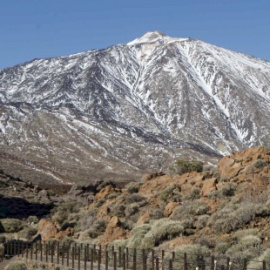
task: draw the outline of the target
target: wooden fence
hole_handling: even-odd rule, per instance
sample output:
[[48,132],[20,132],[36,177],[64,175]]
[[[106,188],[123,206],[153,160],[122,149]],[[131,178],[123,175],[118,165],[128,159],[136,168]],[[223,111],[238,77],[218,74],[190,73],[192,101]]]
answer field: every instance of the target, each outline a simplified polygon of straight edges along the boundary
[[17,255],[33,261],[37,261],[45,263],[53,263],[60,266],[66,266],[70,269],[79,270],[152,270],[209,270],[251,270],[255,269],[266,270],[270,270],[269,265],[264,261],[250,261],[239,259],[233,259],[226,257],[216,257],[212,256],[204,257],[183,253],[167,252],[163,250],[148,250],[127,248],[123,249],[121,247],[117,248],[111,247],[101,248],[101,246],[86,244],[76,244],[78,243],[67,244],[56,242],[47,242],[43,243],[40,241],[33,243],[28,243],[21,241],[13,241],[5,243],[5,257],[9,258]]

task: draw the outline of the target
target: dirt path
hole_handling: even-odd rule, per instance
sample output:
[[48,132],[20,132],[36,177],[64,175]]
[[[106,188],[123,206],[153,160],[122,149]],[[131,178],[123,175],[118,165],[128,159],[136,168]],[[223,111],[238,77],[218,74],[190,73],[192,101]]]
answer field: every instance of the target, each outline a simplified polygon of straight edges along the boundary
[[16,257],[12,257],[11,259],[5,259],[1,262],[0,263],[0,270],[4,270],[6,266],[10,263],[14,261],[16,261],[21,260],[17,257],[19,256],[14,256]]

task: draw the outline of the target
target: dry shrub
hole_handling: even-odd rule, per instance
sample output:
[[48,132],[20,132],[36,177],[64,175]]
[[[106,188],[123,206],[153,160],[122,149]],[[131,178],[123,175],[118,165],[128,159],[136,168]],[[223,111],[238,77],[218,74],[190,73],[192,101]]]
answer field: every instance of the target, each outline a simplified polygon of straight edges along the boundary
[[5,267],[5,270],[27,270],[27,265],[26,267],[25,263],[18,261],[14,262],[12,262]]
[[203,162],[194,160],[191,161],[182,159],[177,159],[173,165],[172,165],[170,169],[175,173],[180,175],[185,173],[194,171],[198,172],[202,172],[203,170]]
[[209,218],[208,226],[213,226],[216,232],[220,232],[227,233],[234,231],[243,226],[243,225],[248,223],[255,218],[256,212],[258,208],[258,205],[251,203],[248,204],[230,205],[224,207],[224,208],[212,215],[210,219]]
[[180,222],[167,219],[163,218],[165,219],[160,219],[156,221],[154,221],[151,225],[151,231],[147,232],[143,240],[142,241],[142,248],[151,248],[158,245],[164,241],[173,239],[174,238],[180,235],[184,232],[184,227]]
[[125,187],[128,191],[130,194],[135,193],[137,193],[142,185],[142,183],[135,182],[132,182],[128,183]]
[[208,247],[200,245],[201,244],[188,244],[186,245],[182,245],[175,250],[175,256],[176,260],[182,260],[183,258],[184,253],[187,253],[188,255],[189,260],[193,260],[194,261],[196,260],[198,256],[208,256],[210,255],[210,251]]
[[133,203],[129,205],[128,205],[125,210],[125,216],[127,216],[128,217],[133,215],[137,213],[138,212],[140,207],[138,203]]
[[141,196],[138,194],[132,194],[126,197],[126,203],[129,204],[137,202],[140,202],[146,200],[146,198],[142,196]]
[[28,226],[30,227],[27,227],[22,230],[18,233],[18,237],[21,239],[24,239],[28,241],[32,240],[33,236],[35,236],[37,234],[38,230],[39,229],[35,228]]
[[1,219],[0,221],[2,225],[3,232],[10,233],[18,232],[23,229],[22,221],[18,219],[8,218],[6,219]]
[[188,202],[184,203],[176,208],[171,217],[171,219],[176,220],[181,220],[187,218],[185,217],[189,217],[197,215],[202,215],[206,214],[209,210],[210,209],[208,205],[200,201],[196,201],[192,202]]
[[270,264],[270,249],[265,250],[260,256],[259,256],[255,258],[254,259],[254,260],[249,262],[248,265],[248,269],[263,269],[262,265],[262,261],[265,261],[267,266],[268,265]]

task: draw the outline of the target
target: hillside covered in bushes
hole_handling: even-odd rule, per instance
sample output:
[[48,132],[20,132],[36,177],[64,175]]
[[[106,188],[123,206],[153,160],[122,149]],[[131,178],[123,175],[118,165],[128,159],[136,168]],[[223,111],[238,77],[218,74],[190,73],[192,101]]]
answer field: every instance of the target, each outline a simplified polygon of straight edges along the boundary
[[[17,233],[16,238],[27,234],[27,230],[36,229],[37,234],[41,234],[43,240],[71,242],[83,242],[134,248],[155,249],[163,249],[169,251],[184,252],[208,255],[220,255],[270,261],[270,243],[269,239],[270,223],[270,150],[262,147],[246,149],[242,152],[232,154],[221,159],[216,167],[204,165],[197,161],[177,161],[172,167],[172,175],[166,175],[160,172],[146,175],[139,181],[129,183],[123,187],[116,186],[114,182],[101,182],[87,186],[73,186],[70,191],[61,196],[53,195],[54,202],[45,218],[39,216],[37,222],[20,226],[12,231]],[[1,222],[3,228],[7,227],[7,218],[2,217]],[[4,228],[1,233],[7,237],[12,237]],[[35,236],[29,233],[30,238]]]

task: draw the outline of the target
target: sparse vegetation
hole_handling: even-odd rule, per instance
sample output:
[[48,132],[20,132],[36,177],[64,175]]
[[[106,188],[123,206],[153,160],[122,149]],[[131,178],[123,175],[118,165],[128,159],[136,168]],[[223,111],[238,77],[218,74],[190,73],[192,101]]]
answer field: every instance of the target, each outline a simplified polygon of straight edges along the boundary
[[27,265],[26,267],[25,263],[18,261],[16,262],[12,262],[4,269],[7,270],[27,270]]
[[171,170],[175,173],[180,175],[185,173],[194,171],[197,172],[202,172],[203,170],[203,162],[194,160],[191,161],[182,159],[177,159],[171,168]]
[[2,225],[3,231],[1,232],[11,233],[18,232],[23,229],[23,225],[21,220],[17,219],[8,218],[4,219],[1,219],[0,221]]
[[[270,185],[268,177],[269,166],[267,157],[261,156],[255,163],[253,155],[246,158],[233,156],[226,166],[219,165],[220,172],[214,169],[204,170],[202,174],[196,173],[169,176],[162,173],[153,174],[150,181],[148,177],[144,183],[133,182],[121,187],[107,188],[101,192],[97,191],[93,192],[93,186],[84,188],[91,191],[82,198],[72,200],[65,196],[56,200],[56,205],[47,218],[51,218],[59,231],[60,229],[64,237],[61,243],[83,242],[99,244],[101,240],[110,245],[114,244],[115,248],[122,247],[152,249],[162,245],[162,249],[170,248],[179,245],[176,252],[176,256],[183,257],[183,252],[187,252],[190,259],[199,255],[212,254],[216,256],[221,255],[246,259],[270,258],[268,234],[270,211],[269,189]],[[1,229],[3,238],[0,243],[4,243],[7,239],[15,237],[20,239],[31,240],[37,233],[37,223],[41,217],[34,214],[27,215],[23,220],[6,218],[1,219]],[[65,233],[66,228],[74,230],[75,237],[71,234],[66,238]],[[229,164],[233,164],[227,173],[224,168]],[[114,232],[117,232],[118,240],[114,240]],[[76,194],[81,193],[83,189],[76,189]],[[246,170],[240,167],[247,163]],[[84,204],[83,198],[88,199]],[[261,161],[266,162],[262,166]],[[13,205],[14,201],[9,205]]]

